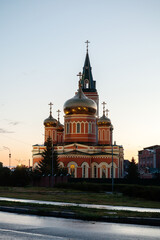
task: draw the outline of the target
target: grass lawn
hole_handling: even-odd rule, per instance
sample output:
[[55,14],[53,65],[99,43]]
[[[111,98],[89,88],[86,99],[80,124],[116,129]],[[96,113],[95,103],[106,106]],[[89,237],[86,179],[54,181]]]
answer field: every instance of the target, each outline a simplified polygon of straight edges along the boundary
[[44,205],[40,204],[20,203],[1,201],[0,202],[0,206],[20,208],[21,209],[26,209],[26,207],[29,211],[28,213],[44,216],[49,212],[49,213],[55,211],[59,213],[62,212],[68,213],[73,213],[75,218],[87,220],[94,220],[94,221],[98,220],[102,217],[118,217],[122,218],[126,217],[130,217],[135,218],[133,217],[152,218],[160,218],[160,213],[141,212],[123,211],[111,210],[93,209],[78,207],[58,206]]
[[[100,204],[108,205],[131,206],[139,207],[160,208],[160,203],[153,201],[147,201],[143,199],[133,198],[122,196],[122,194],[111,194],[103,192],[99,193],[81,191],[69,189],[53,188],[45,188],[27,187],[21,188],[23,187],[0,187],[0,197],[5,197],[16,198],[37,200],[52,201],[64,202],[77,203]],[[23,208],[28,208],[31,214],[44,215],[49,212],[55,211],[60,212],[72,212],[76,218],[90,220],[98,220],[102,217],[106,216],[113,217],[135,217],[156,218],[160,218],[160,213],[149,213],[147,212],[143,213],[127,211],[107,210],[91,209],[79,207],[74,207],[43,205],[39,204],[19,203],[3,201],[0,201],[0,206],[14,207]]]
[[70,189],[53,188],[25,187],[24,188],[20,187],[0,187],[0,197],[3,197],[18,198],[36,200],[65,202],[76,203],[99,204],[106,205],[129,206],[139,207],[160,208],[160,202],[153,201],[149,201],[144,199],[138,198],[133,198],[125,196],[121,194],[111,194],[104,192],[99,193],[91,192],[81,191]]

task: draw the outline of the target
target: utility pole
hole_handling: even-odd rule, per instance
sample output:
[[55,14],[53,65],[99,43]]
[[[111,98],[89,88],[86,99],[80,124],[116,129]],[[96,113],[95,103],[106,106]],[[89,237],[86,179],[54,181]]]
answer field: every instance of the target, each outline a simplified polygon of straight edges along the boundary
[[5,146],[2,147],[6,150],[9,150],[9,170],[11,166],[11,152],[10,148],[9,148]]

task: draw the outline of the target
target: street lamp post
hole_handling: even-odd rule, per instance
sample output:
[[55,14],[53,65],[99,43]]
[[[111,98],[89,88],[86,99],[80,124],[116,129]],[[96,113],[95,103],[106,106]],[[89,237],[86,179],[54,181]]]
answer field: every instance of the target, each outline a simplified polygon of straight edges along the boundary
[[53,140],[52,142],[52,178],[53,176]]
[[9,151],[9,169],[11,166],[11,153],[10,148],[9,148],[5,146],[3,146],[4,149]]
[[111,126],[111,139],[112,153],[112,165],[111,169],[112,179],[112,194],[114,190],[114,177],[113,164],[113,126]]

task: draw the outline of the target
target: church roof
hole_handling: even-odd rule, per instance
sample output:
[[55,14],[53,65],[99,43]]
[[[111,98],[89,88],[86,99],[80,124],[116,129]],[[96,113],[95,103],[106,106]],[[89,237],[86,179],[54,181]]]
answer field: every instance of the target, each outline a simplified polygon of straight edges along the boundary
[[[85,155],[90,156],[105,155],[112,155],[112,153],[102,152],[92,153],[88,153],[77,150],[71,150],[71,151],[57,154],[60,155],[71,155],[69,154],[78,155]],[[113,153],[113,155],[118,155],[114,153]]]
[[74,154],[79,155],[89,155],[91,154],[87,153],[77,150],[72,150],[68,152],[61,153],[58,155],[68,155],[73,154],[76,155]]

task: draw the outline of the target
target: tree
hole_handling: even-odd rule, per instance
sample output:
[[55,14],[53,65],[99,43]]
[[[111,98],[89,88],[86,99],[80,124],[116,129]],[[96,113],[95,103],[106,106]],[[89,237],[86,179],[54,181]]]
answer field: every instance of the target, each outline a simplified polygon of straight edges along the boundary
[[58,173],[58,175],[63,176],[69,175],[68,174],[68,169],[65,167],[60,167]]
[[[53,146],[51,138],[49,137],[45,143],[46,148],[42,154],[43,159],[40,162],[38,166],[39,166],[39,170],[42,175],[52,175],[52,166],[53,168],[53,175],[58,174],[59,168],[59,163],[57,153],[54,149],[54,146]],[[52,165],[53,163],[53,167]]]
[[17,166],[14,171],[13,170],[11,177],[13,187],[14,186],[25,186],[29,184],[31,180],[30,178],[30,174],[29,173],[28,168],[27,168],[24,166]]
[[9,168],[5,167],[3,167],[3,165],[0,161],[0,185],[3,186],[9,186],[11,181],[10,182],[11,178],[11,170]]
[[127,179],[133,182],[137,180],[139,177],[138,167],[136,163],[134,158],[133,157],[130,163],[128,168],[128,172]]

